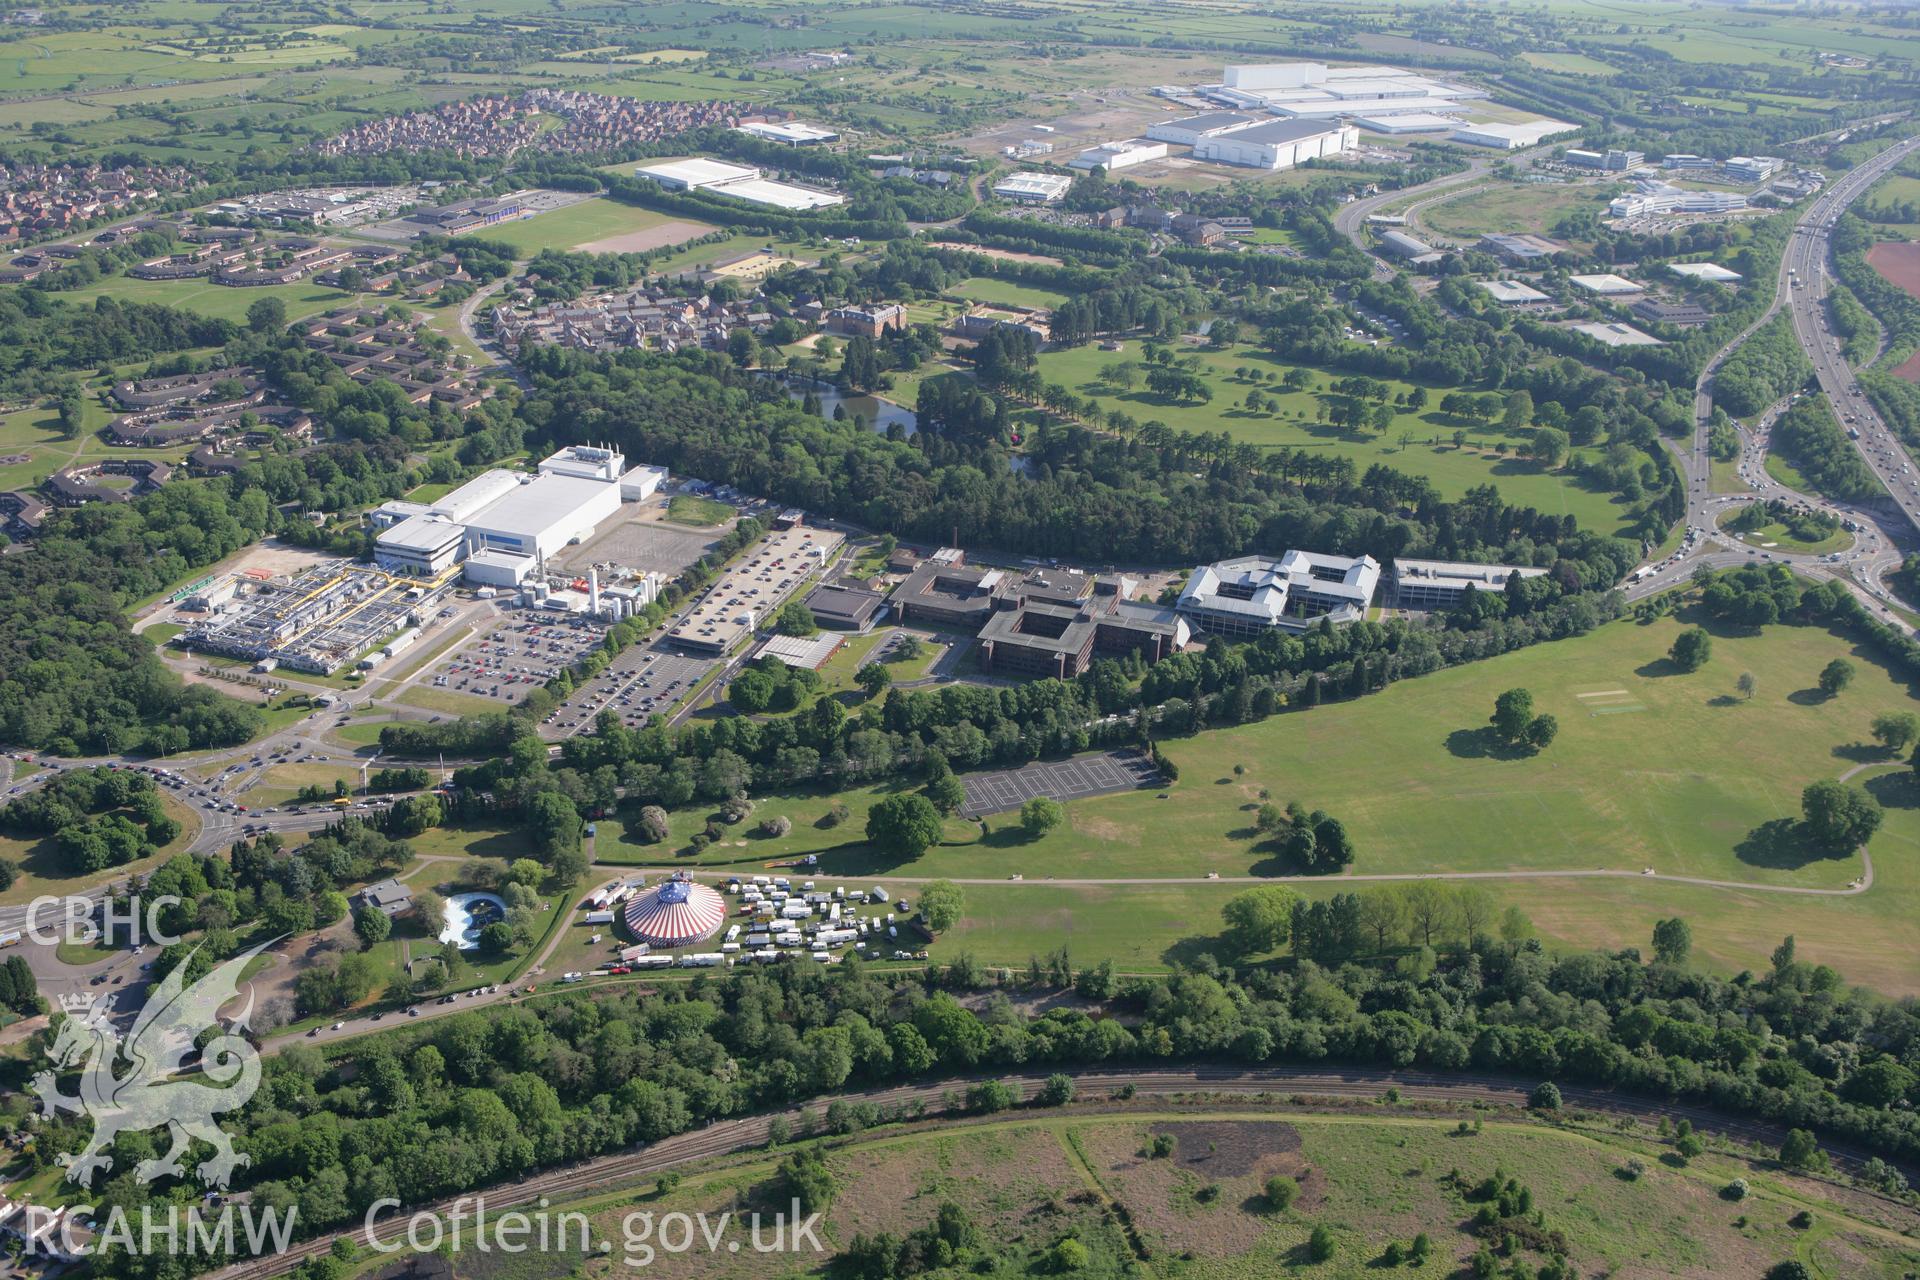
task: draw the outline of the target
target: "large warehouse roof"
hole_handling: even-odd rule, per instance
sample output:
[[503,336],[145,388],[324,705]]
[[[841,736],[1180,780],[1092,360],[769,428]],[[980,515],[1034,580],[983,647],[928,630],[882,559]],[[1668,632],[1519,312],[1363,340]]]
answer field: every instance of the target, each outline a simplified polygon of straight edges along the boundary
[[465,522],[480,528],[532,538],[536,536],[579,507],[604,493],[609,482],[589,478],[547,473],[517,485],[503,497],[469,516]]
[[656,178],[691,187],[704,186],[758,177],[760,170],[703,158],[693,158],[643,165],[637,171],[638,175]]

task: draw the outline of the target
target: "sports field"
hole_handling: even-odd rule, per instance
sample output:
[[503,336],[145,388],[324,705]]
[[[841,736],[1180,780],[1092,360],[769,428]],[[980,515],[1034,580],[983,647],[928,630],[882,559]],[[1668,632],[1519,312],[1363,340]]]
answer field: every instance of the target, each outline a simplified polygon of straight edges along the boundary
[[[1258,384],[1266,399],[1280,401],[1280,409],[1255,413],[1243,408],[1245,396],[1255,385],[1232,376],[1241,365],[1280,375],[1292,366],[1250,346],[1182,353],[1199,355],[1214,397],[1206,404],[1179,403],[1146,390],[1140,345],[1130,341],[1117,353],[1090,346],[1042,353],[1038,364],[1045,378],[1143,421],[1157,420],[1184,432],[1220,432],[1263,448],[1288,447],[1351,457],[1360,472],[1375,463],[1431,479],[1445,497],[1456,499],[1475,486],[1496,483],[1508,499],[1549,513],[1574,515],[1582,527],[1613,534],[1630,523],[1635,513],[1627,504],[1563,471],[1549,471],[1512,455],[1528,433],[1503,433],[1496,425],[1471,426],[1439,413],[1436,407],[1446,388],[1429,388],[1429,407],[1418,413],[1398,412],[1387,431],[1352,430],[1316,419],[1332,375],[1314,370],[1312,389],[1295,392],[1282,389],[1277,382]],[[1132,390],[1115,390],[1100,381],[1103,367],[1133,361],[1139,375]],[[1385,378],[1397,397],[1412,385]],[[1453,432],[1465,429],[1466,447],[1453,445]]]
[[694,239],[715,229],[707,224],[685,220],[600,197],[595,197],[510,223],[489,227],[475,233],[476,237],[510,246],[527,258],[543,249],[582,249],[595,252],[635,252]]
[[219,319],[243,323],[249,306],[265,297],[277,298],[284,303],[289,322],[351,302],[356,295],[309,281],[295,284],[248,287],[224,286],[205,279],[173,280],[144,280],[116,277],[59,295],[68,301],[90,303],[99,296],[110,295],[120,302],[138,302],[176,307]]

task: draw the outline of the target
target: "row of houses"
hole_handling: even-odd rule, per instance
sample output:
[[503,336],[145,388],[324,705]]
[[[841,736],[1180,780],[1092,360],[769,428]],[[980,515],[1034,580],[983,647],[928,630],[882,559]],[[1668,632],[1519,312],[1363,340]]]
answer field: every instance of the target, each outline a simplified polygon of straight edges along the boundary
[[492,315],[494,333],[509,356],[516,356],[526,344],[555,345],[592,351],[646,348],[671,352],[685,348],[723,350],[733,332],[741,328],[762,334],[775,319],[758,296],[725,303],[709,295],[686,297],[646,286],[600,294],[566,302],[535,305],[526,294],[514,305],[496,308]]
[[[471,158],[506,158],[532,145],[548,153],[577,154],[605,152],[656,141],[698,128],[770,122],[777,114],[745,104],[719,100],[657,101],[562,89],[540,88],[515,96],[492,96],[456,101],[360,124],[315,146],[323,156],[382,155],[394,152],[447,151]],[[564,121],[558,128],[546,128],[542,119],[549,114]]]
[[419,315],[399,320],[385,312],[347,307],[304,320],[295,328],[308,348],[325,356],[341,371],[359,383],[384,382],[398,386],[409,403],[419,405],[438,400],[463,413],[491,396],[491,388],[484,385],[459,362],[430,350],[422,341],[425,322]]
[[132,165],[107,167],[96,164],[47,164],[29,162],[12,164],[0,163],[0,242],[45,234],[58,234],[101,217],[137,207],[193,185],[196,180],[186,167],[167,165]]

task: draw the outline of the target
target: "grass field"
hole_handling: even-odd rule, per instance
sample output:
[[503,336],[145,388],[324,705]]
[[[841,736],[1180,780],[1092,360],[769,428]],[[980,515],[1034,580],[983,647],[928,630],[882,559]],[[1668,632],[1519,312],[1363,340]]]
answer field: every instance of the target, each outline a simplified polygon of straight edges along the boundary
[[[1725,528],[1723,520],[1721,531],[1723,535],[1753,546],[1802,554],[1818,555],[1847,549],[1853,545],[1853,535],[1839,529],[1825,538],[1812,542],[1796,539],[1784,525],[1778,522],[1771,522],[1749,531],[1737,532]],[[1728,508],[1729,514],[1739,508]]]
[[[1339,816],[1356,842],[1358,876],[1474,872],[1501,902],[1523,906],[1549,940],[1568,947],[1643,945],[1656,918],[1679,911],[1693,924],[1700,961],[1726,971],[1759,965],[1784,932],[1797,933],[1804,953],[1888,993],[1920,992],[1920,792],[1901,763],[1873,766],[1858,780],[1887,807],[1887,822],[1873,843],[1874,885],[1864,894],[1822,897],[1749,887],[1843,889],[1865,870],[1861,858],[1817,856],[1784,830],[1807,783],[1886,758],[1866,744],[1874,715],[1914,707],[1914,696],[1871,656],[1820,630],[1776,626],[1759,635],[1716,634],[1713,659],[1700,673],[1680,675],[1664,659],[1680,624],[1670,621],[1614,624],[1590,634],[1396,685],[1378,696],[1161,744],[1182,771],[1177,785],[1069,803],[1067,824],[1037,841],[1021,835],[1012,814],[989,819],[988,829],[951,819],[941,843],[907,864],[877,855],[863,840],[866,811],[889,787],[760,796],[755,816],[697,855],[687,845],[711,813],[703,804],[672,812],[670,839],[654,846],[629,837],[620,818],[602,821],[596,856],[607,864],[750,871],[815,852],[823,876],[851,879],[949,876],[969,881],[966,917],[938,948],[1011,964],[1063,942],[1080,958],[1155,968],[1215,946],[1221,904],[1246,884],[1205,876],[1270,876],[1292,871],[1251,830],[1261,791]],[[1547,752],[1517,757],[1489,746],[1481,730],[1497,693],[1524,686],[1563,729]],[[1812,690],[1817,671],[1834,656],[1851,656],[1860,676],[1839,698],[1824,700]],[[514,838],[445,831],[446,850],[512,847]],[[1298,883],[1313,896],[1365,885],[1348,878]],[[753,828],[775,814],[792,819],[787,837],[763,838]],[[1759,692],[1747,702],[1733,692],[1740,672],[1754,673]],[[1529,878],[1532,874],[1599,871],[1612,878]],[[1676,883],[1677,875],[1726,882],[1725,887]],[[826,825],[835,802],[849,811],[844,822]]]
[[1600,203],[1600,189],[1584,185],[1499,183],[1474,189],[1424,207],[1414,216],[1421,225],[1460,239],[1472,239],[1491,232],[1546,234],[1565,214]]
[[666,520],[672,523],[698,528],[713,528],[730,519],[736,514],[734,508],[718,500],[695,494],[675,494],[670,500]]
[[201,828],[198,813],[163,791],[161,797],[165,811],[181,825],[180,835],[152,857],[90,875],[73,875],[60,865],[52,838],[26,839],[0,835],[0,858],[14,863],[20,873],[13,883],[0,893],[0,904],[25,903],[42,894],[70,893],[103,882],[148,872],[191,844]]
[[251,304],[265,297],[279,298],[285,305],[289,322],[351,302],[356,295],[310,282],[254,287],[234,287],[219,285],[203,279],[179,280],[145,280],[117,277],[59,295],[68,301],[90,304],[97,296],[110,295],[122,303],[139,302],[177,307],[215,318],[242,323]]
[[[944,1203],[959,1206],[980,1232],[975,1274],[1006,1277],[1046,1273],[1048,1250],[1068,1235],[1084,1244],[1089,1276],[1172,1273],[1195,1280],[1232,1280],[1295,1273],[1345,1280],[1388,1274],[1430,1278],[1461,1274],[1477,1243],[1467,1227],[1476,1206],[1466,1191],[1498,1169],[1527,1186],[1547,1228],[1565,1234],[1576,1274],[1632,1280],[1758,1275],[1781,1257],[1802,1257],[1822,1275],[1896,1278],[1920,1258],[1920,1250],[1903,1233],[1913,1214],[1742,1156],[1711,1152],[1684,1165],[1665,1164],[1666,1142],[1644,1128],[1572,1130],[1496,1115],[1471,1134],[1456,1133],[1454,1118],[1361,1109],[1342,1115],[1251,1105],[1184,1111],[1141,1103],[1116,1113],[1090,1114],[1077,1108],[1003,1116],[983,1123],[881,1129],[825,1148],[839,1190],[821,1223],[825,1252],[843,1251],[857,1235],[904,1234],[929,1224]],[[777,1198],[776,1157],[768,1153],[690,1165],[678,1186],[607,1189],[571,1206],[588,1214],[591,1240],[607,1240],[618,1257],[633,1214],[707,1216],[769,1209]],[[707,1280],[744,1280],[764,1274],[764,1262],[723,1245],[678,1258],[675,1274]],[[518,1280],[556,1280],[592,1265],[583,1253],[562,1251],[515,1269]],[[1383,1270],[1382,1251],[1423,1232],[1434,1242],[1429,1260]],[[1275,1174],[1293,1177],[1301,1193],[1290,1209],[1277,1212],[1264,1201],[1264,1181]],[[1333,1257],[1308,1267],[1303,1246],[1315,1226],[1332,1234]],[[1734,1177],[1746,1178],[1751,1193],[1735,1208],[1720,1194]],[[1169,1156],[1150,1159],[1146,1147],[1159,1135],[1174,1139]],[[1121,1205],[1137,1239],[1130,1241],[1106,1204]],[[1630,1159],[1647,1166],[1638,1179],[1621,1176]],[[1810,1229],[1788,1225],[1801,1210],[1812,1210]]]
[[[684,220],[634,206],[596,197],[538,214],[534,217],[490,227],[474,234],[479,238],[508,245],[527,258],[546,248],[570,249]],[[713,229],[705,224],[693,224],[695,229],[682,238],[694,238]]]
[[[1632,510],[1612,494],[1597,492],[1573,476],[1493,451],[1504,442],[1510,451],[1525,440],[1525,433],[1503,433],[1497,426],[1475,427],[1456,422],[1432,407],[1419,413],[1399,412],[1386,432],[1350,430],[1315,419],[1331,375],[1315,371],[1312,390],[1289,392],[1272,383],[1261,384],[1264,394],[1281,402],[1279,412],[1250,413],[1242,404],[1251,385],[1231,376],[1241,365],[1278,373],[1290,367],[1251,346],[1198,352],[1215,397],[1207,404],[1176,403],[1143,388],[1116,392],[1098,381],[1101,368],[1117,361],[1141,362],[1138,344],[1127,343],[1121,352],[1103,352],[1091,346],[1043,353],[1038,360],[1043,376],[1080,394],[1096,396],[1104,406],[1121,408],[1138,421],[1159,420],[1178,430],[1222,433],[1264,448],[1283,447],[1309,449],[1352,458],[1360,472],[1375,462],[1432,480],[1445,496],[1458,499],[1471,487],[1496,482],[1508,499],[1552,514],[1573,514],[1581,526],[1612,534],[1630,522]],[[1467,431],[1467,448],[1455,448],[1451,436],[1460,427]],[[1445,389],[1430,388],[1430,404],[1437,404]],[[1411,385],[1387,380],[1397,396]]]
[[1055,291],[1013,283],[990,277],[971,277],[950,288],[946,292],[977,302],[997,305],[1049,309],[1056,307],[1065,301],[1065,296]]

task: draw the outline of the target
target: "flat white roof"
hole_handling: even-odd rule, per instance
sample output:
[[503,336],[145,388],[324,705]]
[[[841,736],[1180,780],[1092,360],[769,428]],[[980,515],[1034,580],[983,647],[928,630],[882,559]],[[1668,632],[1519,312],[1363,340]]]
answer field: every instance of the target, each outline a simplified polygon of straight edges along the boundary
[[636,171],[639,175],[665,179],[696,187],[755,178],[759,173],[758,169],[702,158],[692,158],[642,165]]
[[430,505],[430,512],[458,523],[517,487],[519,482],[515,473],[501,469],[491,469],[460,486]]
[[793,210],[817,208],[841,204],[845,199],[840,195],[759,178],[751,178],[722,184],[710,184],[706,189],[715,194],[730,196],[755,203]]
[[1479,286],[1501,303],[1526,303],[1546,300],[1549,295],[1522,282],[1509,280],[1480,281]]
[[412,516],[382,532],[376,540],[376,545],[386,549],[434,552],[461,541],[466,534],[463,525],[429,515]]
[[1577,286],[1595,294],[1620,294],[1644,291],[1644,286],[1613,273],[1570,275],[1569,280]]
[[1006,193],[1048,196],[1053,199],[1062,196],[1071,188],[1071,179],[1066,176],[1031,172],[1020,172],[1008,176],[996,182],[992,188],[995,193]]
[[569,517],[583,505],[605,494],[613,482],[546,472],[532,478],[467,518],[466,523],[475,528],[534,539],[561,520]]
[[751,135],[787,142],[823,142],[837,139],[839,135],[837,131],[805,122],[792,121],[781,123],[753,123],[737,126],[737,130]]
[[1521,123],[1489,123],[1464,126],[1452,136],[1453,140],[1467,142],[1491,142],[1515,148],[1534,145],[1548,136],[1577,129],[1577,125],[1549,119],[1542,119]]
[[1353,122],[1361,127],[1378,132],[1438,132],[1458,127],[1460,122],[1454,118],[1428,111],[1411,111],[1405,113],[1385,112],[1356,116]]
[[1615,347],[1632,346],[1662,345],[1660,340],[1631,326],[1616,322],[1582,322],[1567,326],[1606,345]]
[[1718,283],[1729,283],[1738,281],[1743,278],[1740,274],[1713,263],[1698,262],[1700,263],[1669,263],[1669,271],[1676,275],[1688,278],[1700,279]]

